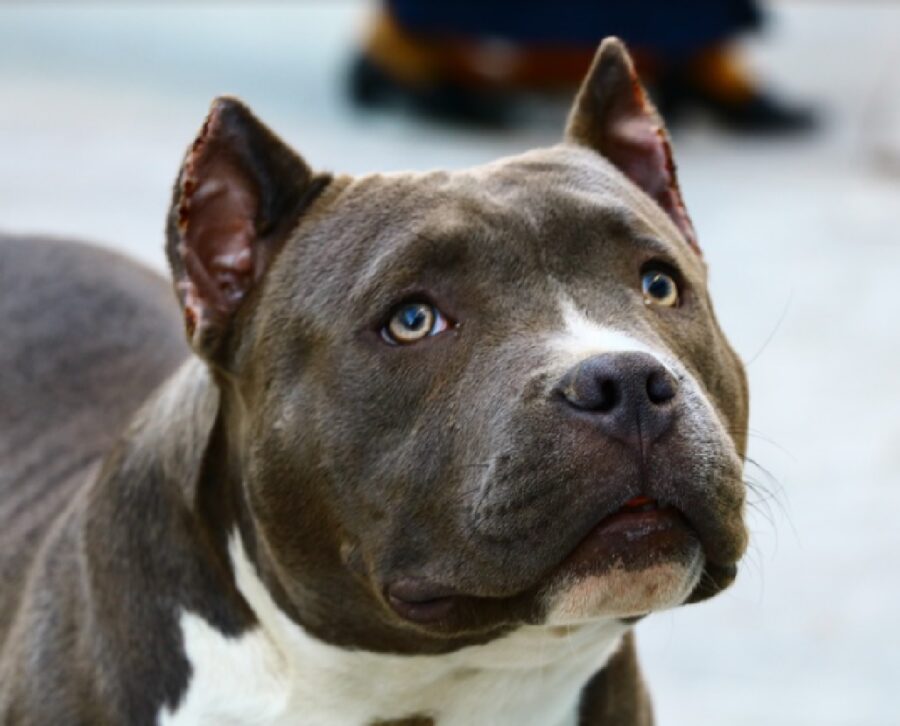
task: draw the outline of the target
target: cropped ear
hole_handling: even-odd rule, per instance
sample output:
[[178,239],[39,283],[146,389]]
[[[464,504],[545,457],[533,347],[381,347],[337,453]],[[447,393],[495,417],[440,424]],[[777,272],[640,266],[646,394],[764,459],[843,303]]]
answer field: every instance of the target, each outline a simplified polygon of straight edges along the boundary
[[205,123],[187,153],[175,185],[167,231],[167,251],[178,297],[184,312],[187,335],[196,352],[213,361],[228,335],[237,311],[265,273],[279,249],[295,227],[303,211],[328,183],[329,176],[313,174],[308,165],[254,116],[239,100],[222,96],[214,101]]
[[700,250],[694,229],[686,210],[678,184],[669,136],[662,120],[639,81],[632,61],[623,43],[618,38],[606,38],[601,44],[570,113],[565,134],[568,141],[592,148],[609,160],[633,182],[659,204],[680,230],[690,245],[699,254]]

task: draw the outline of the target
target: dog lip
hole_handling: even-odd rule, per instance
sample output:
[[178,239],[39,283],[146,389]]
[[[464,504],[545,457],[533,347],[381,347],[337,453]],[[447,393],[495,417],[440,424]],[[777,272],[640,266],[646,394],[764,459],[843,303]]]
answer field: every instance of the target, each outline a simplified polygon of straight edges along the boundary
[[594,533],[603,533],[620,532],[626,535],[629,540],[657,531],[668,529],[678,524],[687,525],[679,512],[671,507],[660,508],[653,504],[631,507],[626,505],[600,521],[588,536]]
[[642,495],[628,500],[620,507],[605,516],[597,522],[555,568],[556,572],[591,569],[622,557],[629,559],[648,547],[670,549],[687,538],[696,539],[696,534],[679,510],[670,506],[660,506],[657,501]]
[[389,584],[385,589],[386,599],[394,611],[404,619],[421,624],[434,623],[447,617],[460,599],[460,593],[455,589],[426,580],[415,578],[404,578]]
[[638,495],[628,500],[619,508],[618,512],[638,512],[651,511],[659,508],[659,504],[656,500],[644,495]]

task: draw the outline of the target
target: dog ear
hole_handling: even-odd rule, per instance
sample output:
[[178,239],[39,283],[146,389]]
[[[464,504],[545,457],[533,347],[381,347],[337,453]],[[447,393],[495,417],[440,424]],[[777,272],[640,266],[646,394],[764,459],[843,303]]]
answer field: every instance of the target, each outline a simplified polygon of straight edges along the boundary
[[669,136],[662,120],[639,81],[632,61],[623,43],[618,38],[606,38],[601,44],[571,110],[566,129],[566,140],[594,149],[609,160],[633,182],[657,202],[673,221],[696,252],[700,253],[695,231],[686,210],[678,184]]
[[189,149],[176,182],[168,220],[167,251],[190,342],[197,352],[212,361],[229,333],[237,311],[263,275],[306,208],[330,180],[327,176],[313,174],[309,166],[235,98],[222,97],[215,99],[201,131]]

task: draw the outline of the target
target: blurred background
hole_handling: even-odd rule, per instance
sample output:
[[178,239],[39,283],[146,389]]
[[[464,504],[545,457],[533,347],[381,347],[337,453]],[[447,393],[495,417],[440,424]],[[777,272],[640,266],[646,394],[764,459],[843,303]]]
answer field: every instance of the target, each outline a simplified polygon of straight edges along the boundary
[[[750,519],[754,542],[736,586],[711,602],[652,617],[638,626],[639,645],[661,725],[899,724],[897,685],[900,675],[900,388],[900,292],[900,5],[892,2],[784,0],[761,6],[767,21],[759,32],[729,35],[726,58],[716,55],[728,88],[712,101],[683,53],[676,63],[644,41],[640,61],[676,119],[675,146],[683,190],[711,270],[711,289],[723,327],[748,365],[752,394]],[[387,27],[372,1],[279,2],[275,3],[0,3],[0,229],[80,237],[114,247],[163,271],[162,230],[170,189],[184,149],[199,126],[213,95],[236,93],[316,166],[344,172],[466,166],[558,141],[568,102],[567,78],[583,50],[553,56],[553,78],[508,72],[523,35],[497,39],[495,27],[476,43],[424,43],[414,16],[409,28]],[[744,95],[787,115],[785,124],[748,123],[729,105],[742,85]],[[433,71],[424,78],[406,73],[425,64]],[[572,6],[556,1],[556,13],[570,12]],[[511,88],[528,92],[506,101]]]

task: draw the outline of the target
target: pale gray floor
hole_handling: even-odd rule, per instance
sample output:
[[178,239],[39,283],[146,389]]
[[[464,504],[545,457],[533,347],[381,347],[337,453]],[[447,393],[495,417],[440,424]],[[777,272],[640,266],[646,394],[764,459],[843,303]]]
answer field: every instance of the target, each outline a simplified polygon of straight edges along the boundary
[[[752,466],[749,475],[775,491],[769,517],[751,514],[755,545],[736,587],[711,603],[657,616],[639,626],[641,648],[662,724],[791,725],[900,724],[897,689],[900,678],[900,527],[900,396],[898,314],[900,271],[900,6],[853,2],[781,3],[768,38],[749,47],[760,68],[785,87],[821,99],[832,113],[826,133],[803,142],[743,142],[696,126],[676,139],[684,189],[711,267],[713,292],[724,327],[749,365],[753,394],[752,457],[773,474],[775,481]],[[549,124],[512,134],[482,136],[385,117],[372,121],[349,112],[337,91],[343,59],[362,17],[358,3],[303,4],[243,7],[237,5],[123,6],[0,5],[0,227],[7,230],[51,232],[102,241],[162,267],[161,232],[170,186],[182,151],[202,119],[209,99],[222,91],[241,95],[315,164],[344,171],[463,166],[555,140]]]

